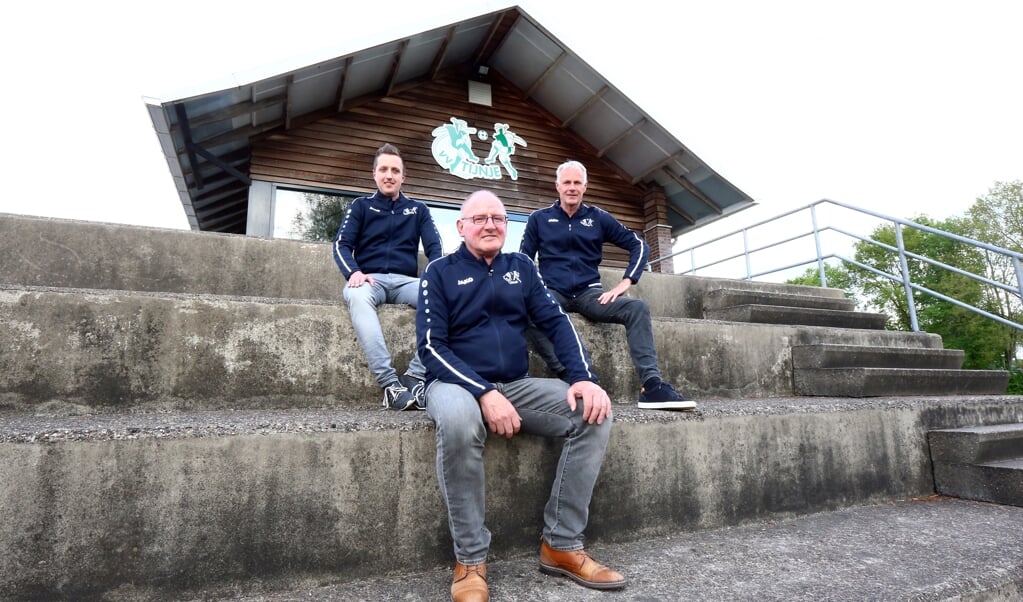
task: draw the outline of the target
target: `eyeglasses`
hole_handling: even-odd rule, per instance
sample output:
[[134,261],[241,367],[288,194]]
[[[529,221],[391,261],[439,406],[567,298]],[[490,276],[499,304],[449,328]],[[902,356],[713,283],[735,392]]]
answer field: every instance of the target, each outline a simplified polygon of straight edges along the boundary
[[506,215],[476,215],[472,216],[459,218],[463,221],[471,221],[474,225],[481,226],[486,224],[488,220],[492,220],[495,226],[505,225],[507,223],[508,219]]

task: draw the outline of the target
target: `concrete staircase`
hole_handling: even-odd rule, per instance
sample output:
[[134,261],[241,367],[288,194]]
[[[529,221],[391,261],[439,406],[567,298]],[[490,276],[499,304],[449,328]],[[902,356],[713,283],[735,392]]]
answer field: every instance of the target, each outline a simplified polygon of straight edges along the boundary
[[934,469],[936,490],[945,495],[968,499],[1019,506],[1023,506],[1023,423],[998,424],[938,430],[927,433]]
[[708,292],[705,298],[704,316],[708,319],[775,324],[795,324],[849,328],[883,329],[887,320],[884,314],[855,311],[855,302],[845,297],[824,296],[819,291],[812,294],[803,294],[787,292],[746,290],[730,288],[724,288]]
[[[962,370],[963,354],[960,350],[944,350],[939,339],[921,337],[916,333],[898,333],[888,345],[827,343],[797,344],[792,345],[792,371],[795,394],[807,396],[837,396],[860,397],[895,395],[972,395],[1004,392],[1009,378],[1008,372],[999,370]],[[821,294],[821,289],[813,289],[814,294],[771,291],[753,291],[729,288],[708,291],[704,304],[704,316],[709,319],[757,323],[819,326],[848,329],[883,329],[887,320],[883,314],[855,311],[855,301],[834,294]]]
[[1005,370],[961,370],[964,353],[960,350],[949,350],[938,348],[891,347],[883,348],[861,345],[814,344],[792,346],[794,388],[798,395],[812,395],[860,397],[894,395],[974,395],[1005,391],[1009,376]]
[[[442,575],[452,562],[446,522],[434,475],[433,426],[424,414],[379,411],[379,391],[369,377],[340,295],[342,284],[325,244],[0,215],[0,457],[0,598],[137,600],[229,597],[228,591],[281,591],[313,583],[346,585],[378,576],[408,573]],[[931,394],[900,397],[807,397],[797,393],[794,365],[797,347],[836,346],[941,350],[941,338],[923,333],[704,319],[704,297],[723,288],[806,296],[813,288],[648,274],[636,289],[651,305],[663,375],[701,401],[698,413],[643,412],[635,408],[637,384],[621,327],[576,321],[615,404],[615,431],[593,503],[589,537],[595,546],[617,546],[862,507],[929,496],[935,492],[927,432],[1023,421],[1023,402],[1000,391],[983,395]],[[539,438],[488,441],[488,511],[495,560],[533,552],[543,504],[556,459],[556,447]],[[385,307],[380,314],[399,368],[412,356],[414,314],[410,308]],[[963,573],[978,592],[1005,591],[1018,582],[992,561]],[[1001,513],[1006,530],[1020,515]]]

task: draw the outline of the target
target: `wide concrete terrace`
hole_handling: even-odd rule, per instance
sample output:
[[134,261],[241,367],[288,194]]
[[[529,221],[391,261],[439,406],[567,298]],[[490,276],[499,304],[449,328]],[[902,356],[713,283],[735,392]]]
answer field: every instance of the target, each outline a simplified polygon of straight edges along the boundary
[[[2,215],[0,219],[0,538],[0,599],[445,599],[452,560],[446,521],[434,474],[433,426],[424,414],[382,412],[339,292],[343,284],[324,244]],[[846,326],[708,319],[728,295],[800,308],[815,296],[831,307],[841,291],[647,273],[635,291],[653,308],[657,344],[664,375],[700,401],[698,412],[640,412],[634,405],[638,390],[620,327],[576,321],[615,403],[615,431],[593,503],[588,539],[593,553],[624,570],[632,584],[619,593],[592,592],[540,574],[535,565],[541,510],[556,459],[557,446],[530,436],[488,441],[488,524],[495,535],[491,574],[494,599],[519,600],[834,599],[1019,599],[1023,586],[1023,508],[937,496],[927,433],[940,429],[1023,422],[1023,402],[1004,394],[1004,374],[906,366],[902,385],[920,378],[922,390],[879,395],[805,395],[798,387],[824,386],[823,372],[837,367],[836,378],[861,392],[878,377],[877,349],[891,348],[915,362],[930,349],[948,361],[939,336]],[[387,308],[380,313],[400,367],[413,349],[411,308]],[[814,345],[841,358],[868,357],[872,366],[800,364],[792,349]],[[962,389],[927,390],[930,382],[968,382]]]

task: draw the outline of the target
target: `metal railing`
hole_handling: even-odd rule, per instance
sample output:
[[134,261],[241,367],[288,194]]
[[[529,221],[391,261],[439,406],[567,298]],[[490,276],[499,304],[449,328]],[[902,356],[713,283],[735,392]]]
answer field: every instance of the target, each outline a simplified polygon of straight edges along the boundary
[[[1022,331],[1023,325],[912,282],[908,262],[911,259],[967,277],[1009,293],[1019,302],[1023,297],[1023,254],[937,229],[908,220],[897,218],[828,199],[822,200],[775,216],[649,262],[648,269],[661,262],[688,256],[690,268],[677,273],[696,275],[700,272],[742,258],[745,263],[745,275],[739,279],[751,280],[814,264],[818,270],[822,287],[828,287],[824,261],[833,258],[903,285],[912,331],[919,331],[914,293],[921,292]],[[1000,282],[983,275],[973,273],[906,250],[903,240],[903,228],[912,228],[952,240],[1005,257],[1010,260],[1014,268],[1015,283]],[[828,205],[892,223],[895,232],[896,246],[886,244],[833,225],[821,227],[818,223],[818,207],[822,205]],[[896,274],[886,272],[835,252],[825,253],[822,244],[822,233],[830,231],[876,246],[898,255],[900,273]],[[757,272],[752,269],[751,257],[794,242],[807,241],[812,236],[815,253],[803,255],[803,259]],[[750,231],[769,225],[777,225],[779,221],[804,212],[809,212],[810,229],[750,248]],[[743,238],[741,251],[702,263],[697,263],[697,252],[739,235]]]

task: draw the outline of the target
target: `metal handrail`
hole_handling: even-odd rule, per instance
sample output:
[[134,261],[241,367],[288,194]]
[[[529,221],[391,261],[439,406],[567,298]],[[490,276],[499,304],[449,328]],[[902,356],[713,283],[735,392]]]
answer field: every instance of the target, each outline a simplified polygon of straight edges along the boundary
[[[834,258],[902,284],[906,299],[912,331],[919,331],[913,292],[921,292],[1012,327],[1023,330],[1022,325],[911,282],[908,266],[908,258],[967,277],[1010,293],[1018,299],[1023,299],[1023,254],[911,221],[887,215],[829,199],[823,199],[814,203],[796,208],[690,247],[650,261],[646,269],[665,261],[673,261],[678,257],[689,255],[690,268],[682,274],[696,275],[699,270],[705,270],[742,257],[745,262],[745,281],[816,263],[822,287],[827,287],[825,260]],[[1014,285],[997,281],[906,250],[903,241],[903,227],[913,228],[1010,258],[1013,264],[1016,280]],[[892,246],[834,226],[819,227],[816,207],[823,204],[828,204],[892,223],[895,227],[896,246]],[[829,230],[879,247],[898,255],[901,274],[891,274],[836,253],[825,253],[822,249],[821,234]],[[751,270],[751,255],[810,237],[814,240],[815,255],[809,258],[758,272]],[[749,247],[749,232],[756,228],[777,222],[781,219],[807,211],[811,214],[811,229],[753,248]],[[742,234],[742,251],[698,265],[696,259],[696,251],[738,235]]]

